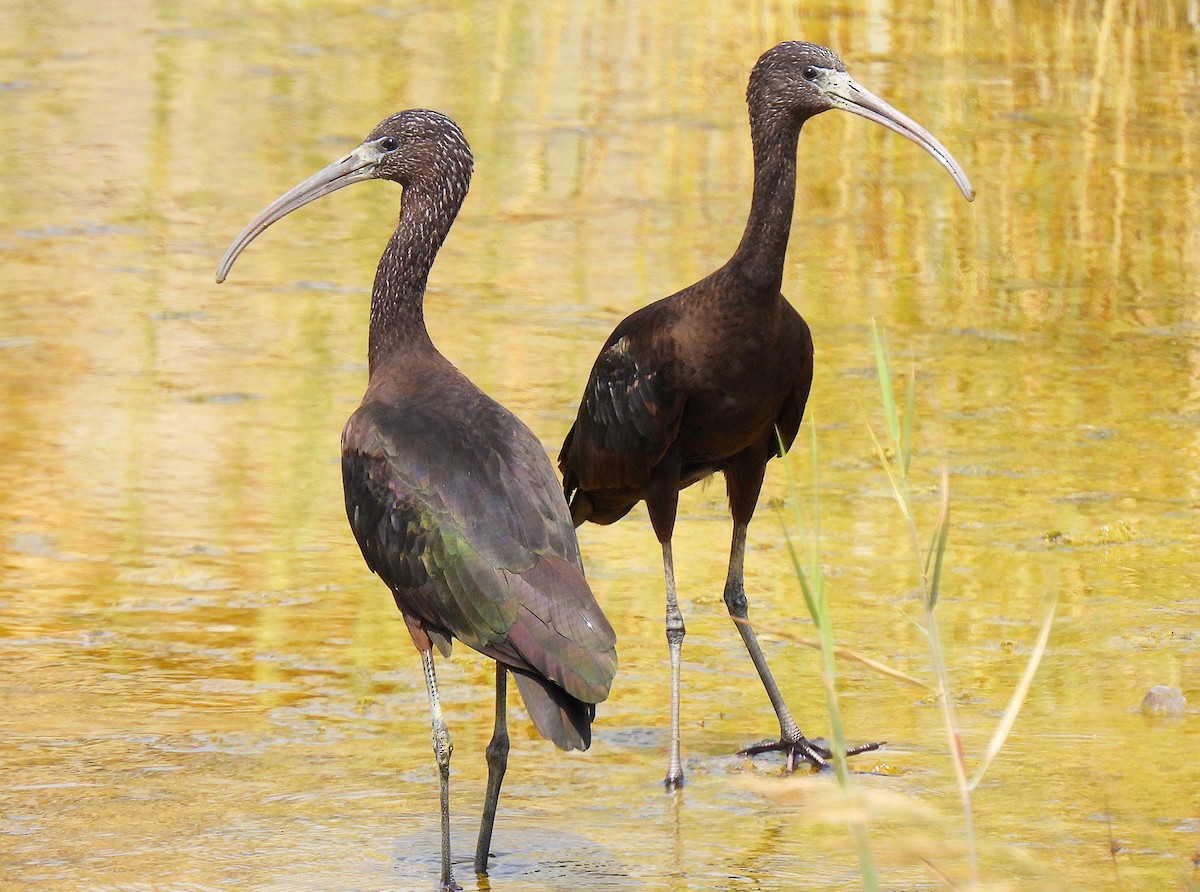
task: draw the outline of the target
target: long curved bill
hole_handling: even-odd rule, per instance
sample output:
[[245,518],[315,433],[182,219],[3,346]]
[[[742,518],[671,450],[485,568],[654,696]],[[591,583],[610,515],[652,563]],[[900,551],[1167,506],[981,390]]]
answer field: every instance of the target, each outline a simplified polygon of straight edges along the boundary
[[355,183],[374,178],[383,151],[373,142],[364,142],[348,155],[324,168],[280,196],[251,221],[229,247],[222,258],[216,273],[216,283],[224,282],[238,256],[254,239],[272,224],[293,211],[330,193]]
[[828,71],[822,85],[830,101],[835,107],[863,117],[882,125],[919,145],[931,154],[950,174],[966,199],[973,202],[975,193],[964,170],[946,148],[931,134],[916,122],[860,85],[844,72]]

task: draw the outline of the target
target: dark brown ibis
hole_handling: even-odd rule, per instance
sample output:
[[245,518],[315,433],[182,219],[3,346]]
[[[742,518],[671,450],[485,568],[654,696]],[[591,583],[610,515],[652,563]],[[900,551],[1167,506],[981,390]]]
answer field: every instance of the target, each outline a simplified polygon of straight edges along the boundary
[[486,751],[489,778],[474,865],[477,873],[486,873],[494,818],[509,749],[506,721],[506,673],[511,672],[538,733],[563,750],[588,748],[596,705],[607,697],[616,669],[615,634],[586,583],[573,525],[550,460],[536,437],[518,418],[474,386],[432,343],[423,318],[423,298],[430,269],[467,193],[473,169],[472,153],[459,127],[444,114],[411,109],[386,119],[353,151],[285,193],[257,216],[231,245],[220,264],[216,281],[223,282],[239,253],[268,226],[299,207],[350,184],[377,178],[402,185],[399,221],[379,262],[372,293],[369,333],[369,382],[360,407],[352,414],[342,434],[342,466],[347,516],[368,567],[388,585],[420,655],[430,704],[441,804],[441,889],[454,890],[449,843],[449,768],[452,745],[439,701],[432,647],[449,657],[453,638],[496,660],[495,733]]
[[666,594],[666,627],[671,669],[671,724],[667,787],[672,790],[683,783],[679,735],[679,672],[685,626],[676,595],[671,544],[680,490],[719,471],[724,475],[734,527],[724,599],[781,724],[780,741],[771,747],[788,752],[789,769],[800,759],[821,766],[832,754],[804,737],[786,705],[749,621],[743,574],[747,528],[755,509],[768,461],[792,444],[801,422],[813,376],[813,345],[807,324],[780,292],[796,191],[798,137],[804,122],[823,111],[839,108],[883,125],[922,146],[946,168],[969,201],[974,195],[965,173],[948,151],[926,130],[854,81],[833,51],[807,42],[785,42],[763,53],[751,72],[747,93],[754,162],[753,198],[743,237],[729,262],[696,284],[634,312],[615,328],[594,363],[574,424],[566,437],[558,460],[574,523],[613,524],[643,499],[663,554]]

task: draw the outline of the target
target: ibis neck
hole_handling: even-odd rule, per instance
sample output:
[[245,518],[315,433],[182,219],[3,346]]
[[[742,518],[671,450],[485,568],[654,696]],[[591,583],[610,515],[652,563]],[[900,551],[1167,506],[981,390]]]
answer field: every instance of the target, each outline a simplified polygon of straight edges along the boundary
[[424,321],[423,300],[429,273],[437,253],[444,241],[465,195],[452,193],[432,194],[410,186],[403,194],[398,225],[385,248],[377,269],[372,292],[368,350],[369,368],[372,372],[385,359],[396,351],[418,349],[431,343]]
[[796,184],[796,155],[801,122],[782,114],[760,114],[751,106],[751,131],[754,159],[754,185],[750,213],[742,239],[728,265],[733,268],[758,289],[777,296],[781,286],[795,200]]

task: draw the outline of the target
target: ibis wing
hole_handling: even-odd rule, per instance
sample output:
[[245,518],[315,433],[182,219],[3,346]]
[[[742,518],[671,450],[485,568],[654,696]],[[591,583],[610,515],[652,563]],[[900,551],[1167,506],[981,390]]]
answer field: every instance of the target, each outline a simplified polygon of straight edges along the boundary
[[661,347],[622,332],[623,326],[617,329],[594,363],[575,422],[565,440],[558,460],[568,497],[576,490],[640,492],[647,485],[652,467],[660,461],[677,436],[683,405],[683,399],[664,377],[662,357],[654,355]]
[[416,619],[445,651],[451,636],[515,669],[543,674],[577,698],[594,704],[605,697],[615,671],[615,636],[584,579],[573,530],[550,464],[537,439],[513,416],[492,403],[466,418],[456,412],[450,421],[432,405],[403,410],[366,404],[353,415],[343,436],[343,473],[348,518],[368,566],[389,585],[402,612]]

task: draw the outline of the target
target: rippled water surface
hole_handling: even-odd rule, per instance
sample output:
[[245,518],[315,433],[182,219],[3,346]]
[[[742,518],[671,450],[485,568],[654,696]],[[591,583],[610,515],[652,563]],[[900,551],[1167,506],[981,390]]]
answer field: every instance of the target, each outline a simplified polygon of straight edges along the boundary
[[[785,38],[831,44],[861,82],[929,127],[969,170],[979,198],[968,205],[928,154],[858,117],[827,114],[806,125],[785,291],[812,324],[818,377],[800,443],[817,422],[821,478],[796,457],[798,499],[820,490],[823,557],[838,643],[932,682],[903,524],[875,458],[867,423],[881,430],[869,320],[878,319],[898,369],[918,375],[915,478],[923,530],[933,522],[941,453],[950,465],[953,522],[940,616],[969,766],[977,765],[1023,667],[1050,597],[1059,615],[1022,715],[974,801],[981,880],[1018,889],[1195,889],[1200,878],[1200,9],[1191,1],[739,4],[614,3],[9,3],[0,6],[0,747],[0,886],[17,889],[432,889],[437,874],[436,783],[419,662],[385,588],[366,571],[342,515],[337,437],[364,389],[368,286],[400,195],[390,184],[354,187],[290,217],[256,241],[223,287],[211,275],[228,241],[271,198],[355,145],[383,116],[412,105],[443,109],[462,124],[477,157],[472,192],[433,272],[427,304],[431,333],[446,354],[557,451],[597,348],[623,314],[695,280],[727,258],[742,233],[751,181],[744,80],[759,52]],[[690,783],[677,798],[662,793],[668,700],[660,556],[642,508],[616,527],[580,530],[589,576],[619,635],[620,673],[587,754],[562,755],[536,736],[512,697],[513,752],[487,881],[469,871],[491,730],[491,663],[462,647],[438,665],[453,741],[453,823],[459,879],[469,890],[857,889],[858,865],[844,810],[825,775],[784,780],[776,760],[731,755],[774,730],[774,719],[720,600],[730,530],[720,485],[686,492],[674,546],[685,618],[683,741]],[[855,764],[885,889],[935,888],[967,877],[963,827],[940,711],[921,690],[846,661],[840,683],[850,737],[891,743]],[[786,477],[775,462],[751,536],[747,585],[769,658],[803,729],[827,734],[817,655],[788,639],[813,636],[783,538]],[[1151,722],[1136,707],[1157,683],[1180,687],[1192,704],[1182,718]]]

